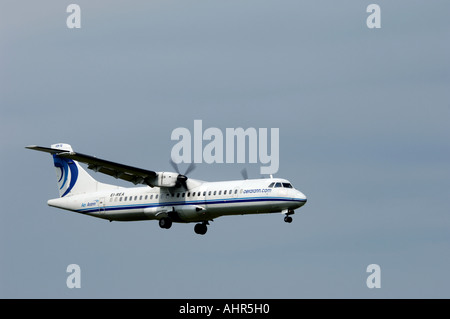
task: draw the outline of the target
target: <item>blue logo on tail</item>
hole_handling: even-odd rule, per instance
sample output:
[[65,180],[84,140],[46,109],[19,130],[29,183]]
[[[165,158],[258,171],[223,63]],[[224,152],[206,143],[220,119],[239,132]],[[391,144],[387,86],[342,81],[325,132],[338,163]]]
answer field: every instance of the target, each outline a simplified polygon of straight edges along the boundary
[[[76,183],[78,176],[78,169],[76,164],[72,160],[68,159],[62,158],[54,154],[53,156],[55,168],[56,167],[60,169],[60,174],[58,182],[58,185],[60,185],[60,191],[63,191],[64,188],[67,187],[61,197],[66,196],[72,189]],[[67,186],[67,182],[69,179],[69,185]]]

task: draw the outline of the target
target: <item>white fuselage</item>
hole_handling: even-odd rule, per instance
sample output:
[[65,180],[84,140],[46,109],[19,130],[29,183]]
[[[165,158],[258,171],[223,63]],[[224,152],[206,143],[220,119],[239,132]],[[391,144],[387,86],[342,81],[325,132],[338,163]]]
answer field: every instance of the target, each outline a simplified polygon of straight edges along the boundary
[[[221,216],[228,215],[289,212],[304,205],[307,197],[297,189],[284,187],[289,181],[282,179],[274,178],[270,179],[238,180],[234,181],[210,182],[194,181],[195,187],[170,189],[157,187],[142,187],[126,188],[118,187],[112,190],[68,196],[49,200],[47,205],[113,221],[130,221],[159,219],[169,216],[176,222],[198,222],[211,220]],[[268,186],[281,183],[281,187]]]

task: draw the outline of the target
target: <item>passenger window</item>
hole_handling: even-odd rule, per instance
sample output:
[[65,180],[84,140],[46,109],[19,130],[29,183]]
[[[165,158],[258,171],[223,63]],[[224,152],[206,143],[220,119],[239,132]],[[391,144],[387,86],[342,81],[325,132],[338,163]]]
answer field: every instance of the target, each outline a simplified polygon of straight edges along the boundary
[[190,192],[188,192],[187,195],[187,197],[190,197]]
[[227,190],[224,190],[224,195],[228,194],[227,193]]
[[218,195],[221,195],[221,191],[220,189]]
[[194,197],[196,193],[197,192],[193,192],[192,195]]
[[[134,198],[135,202],[137,200],[137,196],[135,196]],[[142,196],[141,195],[141,197],[142,197]]]
[[119,201],[122,201],[122,197],[121,198],[120,196]]
[[158,199],[159,195],[160,194],[156,194],[155,197],[155,199]]
[[139,199],[140,200],[144,199],[143,198],[142,194]]
[[203,194],[203,196],[206,196],[206,191],[204,191]]
[[238,190],[236,189],[234,193],[235,194],[237,194]]
[[124,201],[127,201],[127,196],[125,196],[124,199]]
[[180,193],[177,193],[177,197],[180,197]]
[[182,193],[182,197],[185,197],[185,193]]
[[216,195],[216,191],[215,192],[214,190],[213,195]]
[[145,195],[145,198],[143,199],[147,200],[148,199],[148,195]]
[[209,197],[211,195],[211,191],[209,191],[208,194]]

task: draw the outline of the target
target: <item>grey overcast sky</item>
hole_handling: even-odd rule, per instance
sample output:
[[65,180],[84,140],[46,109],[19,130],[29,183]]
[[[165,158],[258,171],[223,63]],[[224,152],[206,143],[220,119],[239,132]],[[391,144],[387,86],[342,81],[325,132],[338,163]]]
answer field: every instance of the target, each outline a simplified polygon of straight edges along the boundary
[[[1,1],[0,6],[0,195],[0,297],[12,298],[450,298],[450,147],[450,37],[450,1],[379,0],[303,1],[213,1],[49,1]],[[80,152],[156,171],[170,170],[171,132],[178,127],[193,129],[194,119],[201,119],[204,128],[280,128],[280,169],[275,176],[287,178],[308,197],[308,203],[295,214],[293,224],[286,224],[279,214],[219,218],[213,222],[205,236],[195,235],[192,224],[174,224],[170,230],[161,230],[156,222],[110,222],[48,207],[47,200],[58,196],[54,168],[50,156],[24,149],[25,145],[67,142]],[[250,177],[259,177],[259,164],[199,164],[190,177],[211,181],[241,178],[240,169],[247,167]],[[66,266],[75,263],[81,267],[81,289],[66,288]],[[67,6],[74,2],[81,7],[81,29],[66,28]],[[368,29],[366,7],[373,2],[381,7],[381,29]],[[368,264],[381,266],[381,289],[369,289],[366,285]],[[95,179],[114,184],[114,179],[94,173]]]

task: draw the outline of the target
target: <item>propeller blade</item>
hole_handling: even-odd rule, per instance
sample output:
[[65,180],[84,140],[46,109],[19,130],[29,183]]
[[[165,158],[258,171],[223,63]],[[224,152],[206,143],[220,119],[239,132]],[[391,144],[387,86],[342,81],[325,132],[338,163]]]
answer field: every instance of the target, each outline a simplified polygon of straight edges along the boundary
[[187,175],[195,169],[196,167],[195,163],[191,162],[189,166],[185,172],[184,175]]
[[188,178],[184,175],[180,175],[182,174],[178,175],[177,180],[180,184],[185,190],[188,190],[187,184],[186,182]]
[[245,181],[246,180],[248,179],[248,176],[247,169],[245,168],[241,170],[241,174]]
[[[194,170],[195,170],[196,166],[195,163],[191,162],[190,164],[183,175],[187,175]],[[171,158],[170,161],[169,161],[171,165],[178,174],[181,174],[178,166]]]
[[178,174],[180,174],[178,166],[171,158],[169,161],[171,165]]
[[184,174],[181,174],[178,166],[171,158],[169,161],[171,165],[178,174],[177,180],[180,186],[181,185],[185,190],[189,190],[188,189],[186,181],[188,180],[188,177],[186,175],[193,171],[196,167],[196,166],[192,161]]

